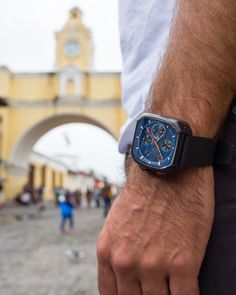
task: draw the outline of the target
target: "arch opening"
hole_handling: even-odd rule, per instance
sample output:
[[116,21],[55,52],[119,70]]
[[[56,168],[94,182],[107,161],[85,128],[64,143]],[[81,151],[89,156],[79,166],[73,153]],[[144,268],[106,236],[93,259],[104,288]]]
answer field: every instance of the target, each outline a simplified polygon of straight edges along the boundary
[[12,154],[10,158],[12,164],[13,162],[13,166],[8,173],[13,176],[22,176],[28,173],[29,158],[34,146],[39,139],[45,134],[51,130],[59,126],[71,123],[84,123],[99,127],[111,135],[115,140],[116,138],[112,132],[99,122],[89,117],[83,115],[71,114],[62,114],[58,115],[55,115],[45,119],[37,123],[27,130],[21,137],[15,145]]

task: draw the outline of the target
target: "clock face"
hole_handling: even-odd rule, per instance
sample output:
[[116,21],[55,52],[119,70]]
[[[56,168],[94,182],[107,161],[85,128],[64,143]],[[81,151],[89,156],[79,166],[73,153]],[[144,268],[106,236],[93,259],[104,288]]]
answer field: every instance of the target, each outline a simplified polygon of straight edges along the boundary
[[176,128],[172,125],[166,121],[149,117],[145,117],[138,121],[135,133],[134,141],[132,147],[132,153],[135,158],[139,163],[152,168],[160,170],[170,167],[174,161],[175,157],[176,148],[178,140],[178,132]]
[[81,51],[79,42],[74,40],[75,41],[70,41],[67,43],[66,44],[64,48],[64,52],[67,56],[74,57],[79,55],[80,51]]

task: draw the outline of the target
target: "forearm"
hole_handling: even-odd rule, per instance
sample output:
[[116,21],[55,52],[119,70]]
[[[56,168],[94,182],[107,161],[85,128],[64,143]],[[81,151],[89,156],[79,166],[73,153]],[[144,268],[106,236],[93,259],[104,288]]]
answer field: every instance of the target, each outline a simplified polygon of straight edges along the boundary
[[205,136],[215,136],[226,114],[231,101],[235,92],[236,84],[236,3],[234,0],[216,0],[212,1],[206,0],[179,0],[178,10],[174,22],[173,30],[164,60],[157,77],[153,84],[150,102],[148,108],[153,112],[182,119],[188,122],[192,127],[194,134]]

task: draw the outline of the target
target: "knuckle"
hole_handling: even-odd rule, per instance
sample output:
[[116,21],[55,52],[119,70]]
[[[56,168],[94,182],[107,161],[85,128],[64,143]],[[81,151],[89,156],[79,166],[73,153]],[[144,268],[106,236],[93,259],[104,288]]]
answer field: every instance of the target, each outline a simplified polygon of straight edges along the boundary
[[97,258],[99,263],[107,263],[109,259],[109,249],[108,244],[105,239],[99,239],[98,243],[97,244]]
[[175,257],[171,263],[171,272],[175,274],[179,274],[186,273],[188,272],[191,265],[192,264],[190,259],[185,255],[177,255],[179,256]]
[[134,257],[134,256],[127,254],[127,251],[120,251],[116,253],[115,254],[112,259],[112,265],[115,270],[121,273],[124,272],[126,272],[134,268],[136,263]]

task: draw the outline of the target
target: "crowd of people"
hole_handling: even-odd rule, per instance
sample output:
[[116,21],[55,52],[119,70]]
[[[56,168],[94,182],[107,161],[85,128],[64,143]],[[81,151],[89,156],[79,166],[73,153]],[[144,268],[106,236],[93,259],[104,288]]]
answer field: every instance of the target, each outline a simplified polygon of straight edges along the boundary
[[42,186],[36,187],[38,188],[32,188],[28,183],[24,185],[22,192],[15,197],[15,201],[20,205],[29,206],[27,205],[34,204],[39,204],[43,202],[44,192],[44,187]]
[[0,178],[0,209],[4,207],[4,192],[3,194],[4,190],[4,186],[3,181],[4,183],[3,179]]
[[[74,209],[78,209],[82,207],[90,209],[93,208],[103,208],[103,214],[105,218],[108,214],[110,209],[113,201],[118,193],[118,188],[116,185],[109,183],[107,180],[101,181],[97,179],[93,181],[93,185],[91,185],[85,190],[78,188],[74,190],[62,187],[54,187],[53,192],[54,200],[55,204],[59,209],[61,217],[60,226],[60,230],[62,234],[69,233],[73,233],[74,229]],[[40,208],[45,206],[44,201],[45,188],[42,186],[33,189],[29,184],[25,184],[20,194],[16,196],[15,201],[20,205],[24,206],[28,206],[32,204],[38,204]],[[69,227],[67,232],[66,227]]]
[[94,185],[93,189],[88,188],[84,195],[81,190],[77,189],[73,191],[59,187],[54,189],[55,204],[59,207],[61,216],[60,229],[61,233],[63,234],[67,233],[66,228],[67,222],[69,229],[69,233],[73,233],[74,229],[74,208],[80,208],[85,201],[87,208],[91,208],[94,202],[96,208],[103,206],[104,210],[103,211],[104,217],[106,217],[111,207],[112,201],[117,195],[117,189],[106,181],[105,182],[101,182],[97,180]]

